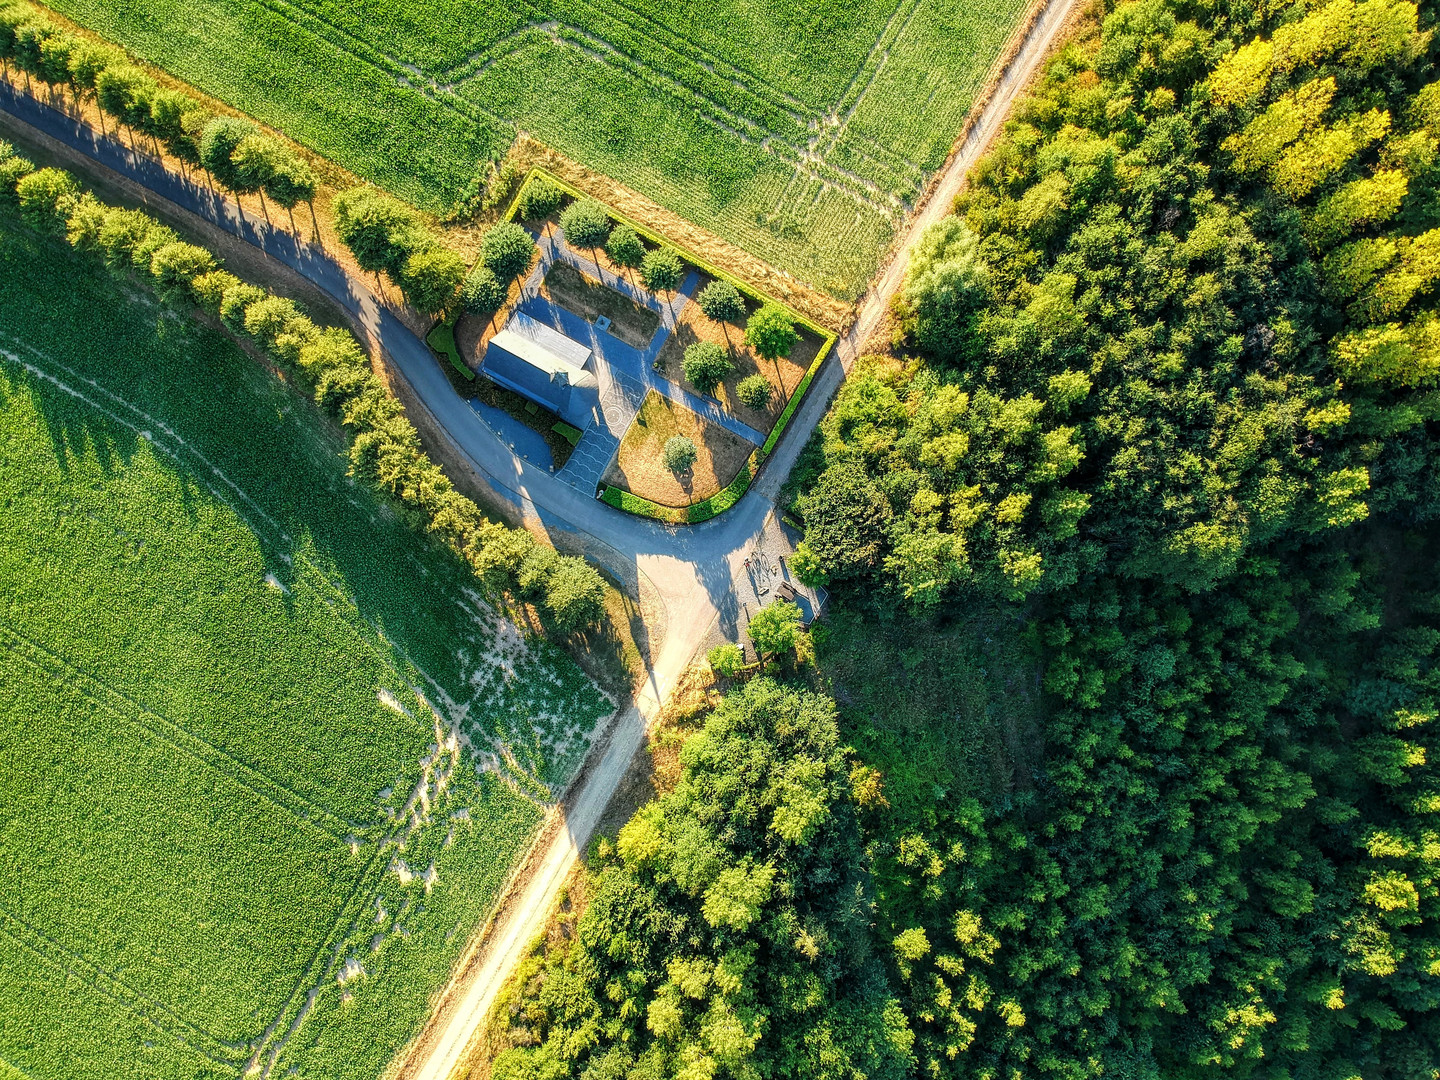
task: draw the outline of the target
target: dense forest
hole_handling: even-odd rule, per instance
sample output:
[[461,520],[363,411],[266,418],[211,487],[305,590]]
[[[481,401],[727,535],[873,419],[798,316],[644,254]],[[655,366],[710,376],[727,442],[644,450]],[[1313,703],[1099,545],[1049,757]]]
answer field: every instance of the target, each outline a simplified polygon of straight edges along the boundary
[[1433,767],[1440,650],[1440,428],[1440,78],[1432,8],[1384,0],[1273,4],[1147,0],[1114,5],[1058,55],[947,217],[912,255],[891,352],[859,363],[798,470],[793,511],[806,529],[796,568],[831,587],[836,619],[946,642],[990,611],[1032,657],[1042,745],[1002,795],[896,794],[866,755],[869,697],[833,674],[821,632],[809,690],[762,681],[734,691],[685,747],[680,784],[629,825],[605,857],[574,944],[547,952],[514,1013],[518,1045],[495,1064],[497,1077],[671,1076],[1231,1077],[1319,1080],[1440,1077],[1440,778]]

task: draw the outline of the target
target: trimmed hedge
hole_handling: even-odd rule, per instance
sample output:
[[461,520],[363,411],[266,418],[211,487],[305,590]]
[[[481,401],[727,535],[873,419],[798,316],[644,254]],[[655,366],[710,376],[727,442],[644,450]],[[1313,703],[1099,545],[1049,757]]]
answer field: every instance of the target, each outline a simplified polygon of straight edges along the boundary
[[450,364],[456,372],[466,379],[473,382],[476,377],[474,372],[465,364],[460,354],[455,340],[453,323],[447,320],[442,320],[435,325],[426,337],[426,342],[434,352],[447,358]]
[[835,340],[832,335],[824,344],[804,376],[794,391],[760,451],[762,455],[767,456],[771,453],[781,437],[824,361],[828,356]]
[[606,504],[624,511],[670,524],[697,524],[712,519],[735,505],[746,493],[765,458],[764,451],[755,451],[729,485],[715,494],[688,507],[680,508],[662,506],[617,487],[607,485],[602,489],[600,497]]

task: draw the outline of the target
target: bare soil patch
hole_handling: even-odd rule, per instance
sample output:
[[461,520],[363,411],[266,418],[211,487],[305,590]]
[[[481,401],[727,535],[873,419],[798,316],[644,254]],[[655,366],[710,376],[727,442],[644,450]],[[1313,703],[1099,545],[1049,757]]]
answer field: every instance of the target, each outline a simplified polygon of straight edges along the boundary
[[598,315],[610,319],[609,333],[638,349],[647,348],[659,326],[659,315],[652,310],[639,304],[566,262],[557,261],[547,270],[541,292],[551,301],[593,323]]
[[[774,362],[763,360],[743,341],[749,313],[736,325],[713,322],[702,313],[697,302],[685,304],[674,332],[661,349],[657,359],[657,371],[697,393],[701,392],[685,378],[683,364],[684,351],[695,342],[713,342],[729,350],[733,368],[732,373],[713,394],[734,417],[767,435],[824,343],[821,337],[802,327],[797,327],[800,336],[790,356]],[[767,407],[758,411],[740,401],[736,389],[742,378],[759,373],[771,383],[772,393]],[[702,274],[696,293],[714,280],[708,275]],[[747,307],[753,310],[758,306],[747,300]]]
[[[755,447],[729,430],[702,418],[686,407],[650,390],[622,442],[617,456],[602,481],[664,506],[684,507],[708,498],[730,484]],[[688,472],[678,475],[667,469],[662,458],[665,441],[678,434],[692,438],[698,451],[697,459]]]

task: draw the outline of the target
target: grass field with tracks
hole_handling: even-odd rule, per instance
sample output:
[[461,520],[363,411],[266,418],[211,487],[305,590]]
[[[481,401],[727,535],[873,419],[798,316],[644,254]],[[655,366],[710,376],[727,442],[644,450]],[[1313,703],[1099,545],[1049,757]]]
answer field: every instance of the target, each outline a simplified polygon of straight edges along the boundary
[[473,579],[451,556],[405,529],[372,495],[347,480],[340,438],[311,407],[225,338],[165,309],[65,247],[18,234],[8,223],[0,235],[0,1077],[183,1080],[240,1075],[253,1061],[277,1076],[373,1079],[425,1019],[427,1005],[541,818],[540,803],[576,769],[595,724],[612,706],[563,653],[525,640],[472,598]]
[[809,0],[789,5],[747,0],[394,0],[53,0],[54,8],[309,145],[339,163],[435,211],[449,205],[481,159],[499,153],[521,129],[818,287],[847,298],[861,291],[903,212],[947,154],[965,115],[1025,4],[1023,0]]

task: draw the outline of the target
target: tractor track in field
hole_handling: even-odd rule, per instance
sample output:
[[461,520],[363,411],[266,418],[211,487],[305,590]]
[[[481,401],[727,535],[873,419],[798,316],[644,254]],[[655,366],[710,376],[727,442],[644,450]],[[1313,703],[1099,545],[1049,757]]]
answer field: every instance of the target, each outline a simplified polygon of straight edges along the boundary
[[782,440],[745,497],[724,515],[703,525],[677,529],[612,510],[515,457],[455,393],[425,346],[371,291],[320,250],[241,214],[235,204],[166,171],[163,165],[98,134],[6,85],[0,85],[0,108],[245,241],[298,272],[339,304],[381,349],[421,410],[496,499],[555,538],[565,535],[623,581],[649,580],[663,601],[670,631],[658,654],[648,656],[646,679],[634,703],[625,708],[596,743],[508,888],[496,914],[468,948],[421,1035],[400,1055],[387,1075],[395,1080],[449,1080],[482,1026],[501,988],[533,939],[545,928],[554,901],[646,737],[647,728],[715,622],[735,618],[734,580],[770,514],[781,486],[853,363],[884,329],[891,301],[904,281],[904,252],[921,232],[949,212],[969,170],[1001,129],[1007,115],[1081,5],[1081,0],[1040,0],[1022,23],[945,164],[922,195],[835,350],[836,361],[824,363]]

